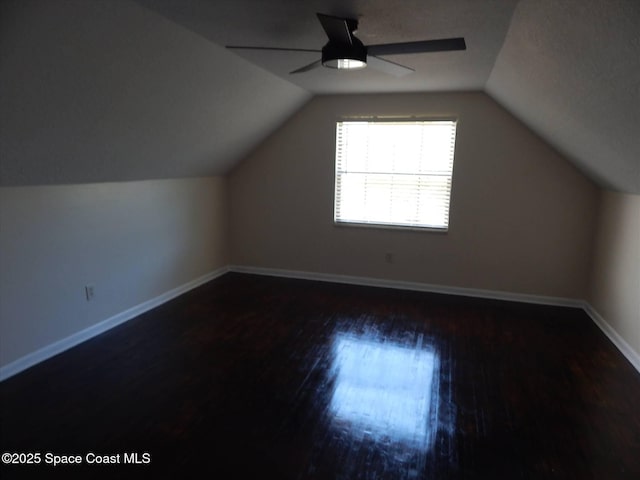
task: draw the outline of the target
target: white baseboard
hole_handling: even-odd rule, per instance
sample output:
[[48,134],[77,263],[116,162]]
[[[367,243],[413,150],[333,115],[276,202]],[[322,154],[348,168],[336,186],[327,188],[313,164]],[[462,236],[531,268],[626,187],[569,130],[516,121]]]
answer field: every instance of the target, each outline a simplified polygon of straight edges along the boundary
[[582,308],[584,303],[579,300],[557,297],[514,293],[510,292],[448,286],[375,278],[341,275],[256,267],[234,265],[229,267],[230,271],[244,273],[328,282],[416,291],[501,300],[536,304]]
[[478,289],[437,285],[362,277],[287,270],[236,265],[230,267],[230,271],[263,275],[358,285],[419,291],[492,299],[538,304],[579,308],[585,311],[594,322],[629,361],[638,372],[640,372],[640,356],[587,301],[557,297],[544,296]]
[[586,300],[583,304],[583,308],[593,321],[628,360],[639,373],[640,371],[640,354],[633,349],[614,329]]
[[640,356],[598,313],[590,304],[585,301],[566,298],[515,293],[500,291],[447,286],[373,278],[289,270],[235,265],[221,268],[193,280],[65,338],[22,357],[0,368],[0,381],[4,380],[129,320],[134,318],[230,271],[235,272],[309,280],[357,285],[399,289],[473,297],[547,305],[580,308],[584,310],[594,322],[640,373]]
[[140,315],[228,272],[228,267],[223,267],[195,279],[111,317],[29,354],[22,357],[0,368],[0,381],[4,380],[81,343]]

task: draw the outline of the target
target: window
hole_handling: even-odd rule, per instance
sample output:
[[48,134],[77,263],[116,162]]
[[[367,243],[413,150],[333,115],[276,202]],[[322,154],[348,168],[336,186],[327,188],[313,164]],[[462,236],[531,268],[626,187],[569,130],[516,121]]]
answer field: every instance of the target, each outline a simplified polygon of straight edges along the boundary
[[456,121],[341,121],[337,123],[334,221],[338,223],[388,226],[447,230],[449,221],[449,210],[456,129]]

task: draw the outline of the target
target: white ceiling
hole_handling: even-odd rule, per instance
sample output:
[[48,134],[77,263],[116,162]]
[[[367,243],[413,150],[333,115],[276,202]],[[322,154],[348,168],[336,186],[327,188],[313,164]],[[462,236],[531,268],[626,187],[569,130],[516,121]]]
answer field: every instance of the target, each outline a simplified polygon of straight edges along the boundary
[[298,48],[320,50],[328,40],[316,16],[316,12],[359,19],[359,26],[356,36],[367,45],[464,36],[467,44],[467,51],[387,56],[383,58],[414,68],[415,73],[399,78],[369,68],[360,71],[340,72],[325,68],[290,76],[289,72],[319,59],[320,53],[268,51],[233,51],[251,62],[315,94],[461,90],[477,90],[483,88],[491,73],[493,65],[503,43],[517,0],[382,0],[348,1],[317,0],[313,1],[285,0],[213,0],[138,0],[143,4],[151,8],[220,45],[229,45]]
[[224,48],[129,0],[0,0],[0,186],[120,181],[216,175],[225,173],[275,130],[311,97],[310,93],[275,76],[230,53]]
[[570,159],[598,183],[608,188],[627,192],[640,193],[640,0],[523,0],[518,4],[506,39],[486,86],[487,92]]
[[[221,174],[227,172],[314,94],[465,90],[484,90],[601,185],[624,192],[640,193],[640,0],[120,0],[0,0],[0,185],[113,181]],[[321,49],[326,39],[315,12],[359,18],[358,36],[366,45],[463,36],[468,50],[387,57],[417,71],[400,79],[368,68],[358,72],[340,72],[323,68],[292,76],[288,72],[316,60],[320,54],[308,53],[230,51],[224,45],[246,45]]]
[[320,49],[326,41],[326,36],[315,16],[316,12],[358,18],[360,24],[357,35],[366,45],[463,36],[467,43],[467,51],[394,56],[387,59],[415,68],[416,72],[400,79],[368,68],[357,72],[339,72],[324,68],[294,75],[287,73],[319,58],[316,53],[233,51],[252,63],[314,94],[462,90],[484,90],[575,163],[577,167],[605,187],[640,194],[640,0],[353,0],[349,1],[321,0],[302,1],[294,0],[136,0],[220,46],[239,45]]

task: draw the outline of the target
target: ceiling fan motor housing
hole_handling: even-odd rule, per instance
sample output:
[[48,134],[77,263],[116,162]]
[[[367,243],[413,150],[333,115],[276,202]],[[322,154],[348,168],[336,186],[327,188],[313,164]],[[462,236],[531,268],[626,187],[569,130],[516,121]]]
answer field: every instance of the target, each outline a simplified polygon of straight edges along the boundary
[[[330,41],[322,48],[322,62],[323,66],[331,68],[361,68],[366,66],[367,53],[367,49],[359,39],[352,37],[352,44],[339,43]],[[348,67],[344,65],[352,65]],[[346,61],[353,61],[351,62],[344,62]]]

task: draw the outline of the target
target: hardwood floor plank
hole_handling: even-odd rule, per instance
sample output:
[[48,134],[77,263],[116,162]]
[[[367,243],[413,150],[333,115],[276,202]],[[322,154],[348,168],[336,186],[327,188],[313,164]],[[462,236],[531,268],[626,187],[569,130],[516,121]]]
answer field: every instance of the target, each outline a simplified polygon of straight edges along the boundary
[[[581,310],[575,309],[230,273],[1,383],[1,451],[83,455],[81,466],[1,466],[2,478],[33,478],[33,474],[77,478],[199,477],[205,473],[222,478],[333,479],[403,479],[426,478],[467,479],[605,479],[640,479],[640,376]],[[88,452],[119,457],[119,465],[87,465]],[[150,464],[123,465],[124,453],[150,454]]]

